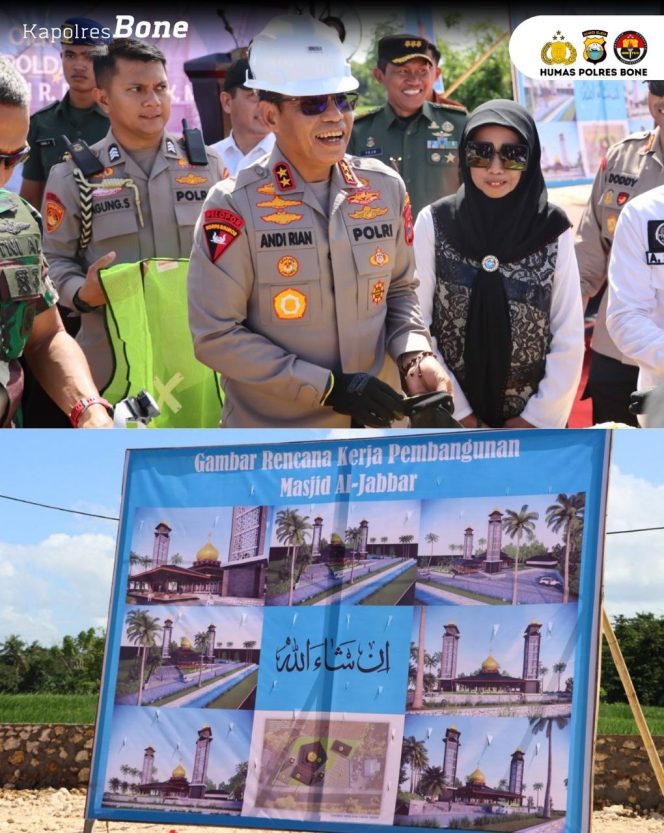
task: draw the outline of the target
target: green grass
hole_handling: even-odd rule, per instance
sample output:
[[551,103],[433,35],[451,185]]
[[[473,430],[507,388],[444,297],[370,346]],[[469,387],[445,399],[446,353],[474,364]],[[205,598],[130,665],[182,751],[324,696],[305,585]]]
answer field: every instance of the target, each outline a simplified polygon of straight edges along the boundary
[[404,597],[413,584],[416,577],[416,567],[413,566],[380,588],[369,596],[361,600],[360,604],[365,605],[381,605],[386,606],[398,604],[400,600]]
[[[598,724],[598,735],[619,734],[633,735],[638,734],[636,725],[633,719],[629,705],[625,703],[617,703],[611,704],[601,703]],[[660,737],[664,736],[664,707],[651,707],[645,706],[643,710],[651,735]]]
[[185,695],[193,692],[197,690],[204,694],[206,689],[214,685],[224,678],[235,672],[238,669],[231,669],[198,686],[197,680],[182,688],[177,691],[151,702],[150,706],[158,707],[166,705],[181,698]]
[[255,671],[246,677],[230,689],[226,691],[208,705],[207,708],[233,709],[238,709],[256,687],[257,683],[258,671]]
[[20,694],[0,694],[0,724],[27,723],[57,723],[90,724],[95,722],[98,695]]

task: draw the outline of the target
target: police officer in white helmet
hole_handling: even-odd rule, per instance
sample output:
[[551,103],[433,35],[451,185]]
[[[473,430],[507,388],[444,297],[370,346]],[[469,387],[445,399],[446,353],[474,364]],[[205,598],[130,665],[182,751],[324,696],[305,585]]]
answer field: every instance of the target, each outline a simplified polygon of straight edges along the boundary
[[244,86],[258,90],[262,116],[277,138],[273,153],[238,174],[237,180],[220,182],[210,191],[196,230],[189,275],[190,322],[198,359],[221,373],[225,397],[222,425],[232,427],[311,427],[386,426],[404,414],[399,372],[407,394],[449,389],[449,380],[431,352],[429,335],[421,320],[414,287],[412,246],[413,230],[409,200],[399,175],[378,161],[344,156],[352,126],[357,86],[336,31],[309,16],[288,15],[274,18],[252,43],[249,60],[251,74]]

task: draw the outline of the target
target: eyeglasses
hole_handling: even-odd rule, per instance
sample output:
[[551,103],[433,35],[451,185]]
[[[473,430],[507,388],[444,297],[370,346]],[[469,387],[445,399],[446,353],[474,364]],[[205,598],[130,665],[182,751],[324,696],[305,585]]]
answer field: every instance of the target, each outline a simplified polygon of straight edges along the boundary
[[27,145],[22,149],[9,154],[0,153],[0,164],[4,164],[7,169],[14,167],[17,164],[25,162],[30,155],[31,150],[29,145]]
[[649,91],[652,95],[660,97],[664,96],[664,81],[660,80],[654,80],[652,81],[648,81],[648,85]]
[[301,113],[306,116],[314,116],[323,114],[327,108],[331,98],[334,105],[340,112],[349,112],[354,110],[357,103],[358,97],[357,93],[350,92],[325,95],[300,97],[291,97],[281,98],[280,101],[293,101],[299,103]]
[[492,142],[479,142],[467,141],[465,149],[467,167],[489,168],[496,153],[497,153],[505,170],[523,171],[527,168],[529,156],[529,149],[527,145],[507,143],[496,149]]

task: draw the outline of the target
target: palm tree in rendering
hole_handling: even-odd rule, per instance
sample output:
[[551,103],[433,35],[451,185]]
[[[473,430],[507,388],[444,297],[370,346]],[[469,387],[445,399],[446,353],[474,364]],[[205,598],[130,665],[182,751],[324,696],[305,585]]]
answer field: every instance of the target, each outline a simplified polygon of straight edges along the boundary
[[288,605],[292,607],[293,601],[295,564],[300,546],[306,543],[305,533],[312,528],[307,516],[302,516],[297,510],[289,509],[283,509],[278,512],[276,518],[277,526],[276,537],[279,542],[287,545],[287,557],[290,557],[290,571]]
[[530,728],[533,735],[544,732],[548,742],[547,777],[544,798],[542,817],[547,818],[551,818],[551,803],[552,765],[552,733],[554,724],[560,730],[564,729],[569,723],[569,718],[565,717],[537,717],[539,718],[529,718]]
[[539,803],[539,797],[540,791],[544,788],[544,784],[541,782],[538,782],[534,783],[532,788],[536,793],[536,804],[538,807]]
[[350,527],[345,530],[345,542],[350,546],[351,552],[351,570],[349,583],[352,585],[353,581],[355,560],[359,546],[361,535],[361,531],[359,527]]
[[553,672],[558,674],[558,692],[560,692],[561,675],[565,671],[567,666],[566,663],[561,661],[553,665]]
[[405,546],[402,549],[402,557],[406,557],[405,553],[407,553],[407,547],[414,539],[414,535],[410,534],[406,534],[408,535],[403,535],[399,537],[399,541]]
[[431,545],[431,549],[429,557],[428,568],[430,568],[433,554],[433,547],[435,543],[439,541],[439,537],[436,533],[430,532],[425,535],[425,542]]
[[426,766],[423,770],[419,782],[419,793],[426,797],[436,798],[441,794],[445,792],[448,786],[441,766]]
[[162,632],[162,627],[159,623],[159,618],[153,617],[145,610],[140,609],[130,611],[127,616],[127,637],[133,644],[138,646],[141,654],[141,661],[139,677],[139,685],[137,701],[138,706],[142,705],[146,659],[149,649],[157,644],[157,636]]
[[419,779],[419,774],[428,763],[428,754],[425,743],[416,739],[413,735],[404,738],[402,748],[402,763],[408,764],[410,771],[410,792],[414,793],[417,788]]
[[546,508],[546,522],[555,534],[563,529],[565,538],[563,603],[567,603],[569,599],[569,567],[571,544],[573,532],[579,529],[583,521],[585,505],[585,493],[580,492],[572,495],[561,493],[557,495],[557,502]]
[[503,520],[503,527],[505,532],[512,540],[516,537],[516,551],[514,561],[512,605],[518,604],[518,569],[520,554],[520,549],[522,538],[525,533],[530,536],[535,532],[535,522],[539,517],[539,513],[528,511],[528,506],[524,504],[519,512],[512,510],[506,510]]
[[202,631],[195,634],[194,641],[194,649],[199,655],[199,674],[197,686],[200,687],[202,680],[202,672],[206,653],[208,645],[208,634],[206,631]]

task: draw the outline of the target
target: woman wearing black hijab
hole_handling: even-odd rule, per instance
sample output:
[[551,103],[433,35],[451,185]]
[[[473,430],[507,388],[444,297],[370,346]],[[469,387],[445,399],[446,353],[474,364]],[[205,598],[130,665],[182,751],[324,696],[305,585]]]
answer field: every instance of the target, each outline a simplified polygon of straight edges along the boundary
[[535,124],[528,112],[515,102],[498,99],[479,106],[469,116],[458,149],[463,184],[456,193],[422,209],[415,225],[415,257],[420,284],[418,294],[425,323],[429,324],[437,350],[454,383],[455,417],[467,426],[563,428],[570,413],[580,376],[584,350],[583,318],[579,279],[570,224],[564,212],[549,203],[540,165],[540,145]]

